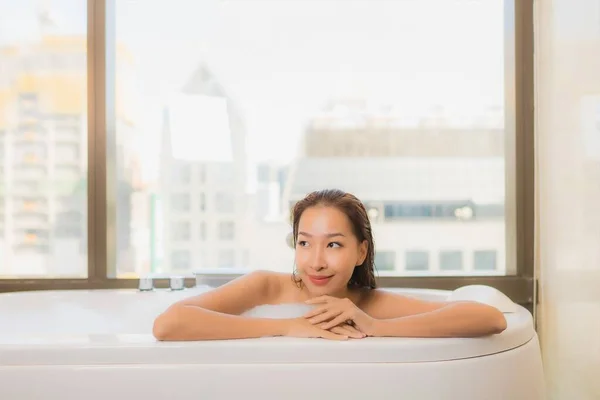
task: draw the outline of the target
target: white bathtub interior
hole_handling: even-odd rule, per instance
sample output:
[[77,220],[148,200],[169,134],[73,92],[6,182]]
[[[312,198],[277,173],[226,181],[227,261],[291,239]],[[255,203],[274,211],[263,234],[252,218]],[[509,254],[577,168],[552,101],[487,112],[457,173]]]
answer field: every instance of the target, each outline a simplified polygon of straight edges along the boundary
[[[245,371],[241,378],[247,387],[259,387],[247,379],[254,375],[243,368],[258,364],[265,373],[273,368],[281,383],[290,378],[281,371],[312,365],[307,378],[317,369],[331,372],[332,366],[340,366],[335,371],[349,369],[348,378],[357,373],[351,367],[396,368],[385,373],[403,373],[403,387],[419,394],[419,398],[435,398],[435,391],[426,396],[427,385],[414,386],[421,378],[414,376],[412,382],[406,378],[428,366],[432,373],[458,374],[457,379],[466,371],[481,374],[480,368],[487,368],[497,376],[516,379],[509,364],[516,362],[530,371],[520,374],[531,379],[518,378],[519,382],[501,384],[531,386],[527,394],[532,399],[540,399],[541,365],[539,358],[539,346],[530,315],[526,310],[512,302],[505,313],[509,328],[501,334],[489,337],[468,339],[369,338],[344,342],[335,342],[318,339],[273,338],[224,341],[184,342],[160,343],[151,336],[153,319],[176,300],[202,293],[207,287],[179,291],[157,290],[148,293],[130,290],[55,291],[0,294],[0,392],[6,387],[18,388],[14,382],[24,379],[18,372],[27,369],[29,374],[37,372],[46,380],[61,381],[60,371],[94,371],[95,376],[81,379],[94,379],[121,371],[124,375],[114,376],[124,388],[129,386],[122,377],[127,375],[129,380],[149,374],[168,375],[175,381],[181,378],[173,372],[174,368],[189,378],[201,373],[218,374],[210,379],[220,379],[236,370]],[[300,305],[262,306],[250,311],[246,315],[276,318],[288,318],[302,315],[310,306]],[[403,289],[404,294],[434,300],[452,299],[452,292],[431,290]],[[490,287],[469,291],[471,296],[479,296],[487,303],[498,301],[498,308],[508,307],[503,296],[495,296]],[[213,395],[236,395],[236,387],[229,387],[225,386],[213,389]],[[461,391],[438,381],[438,387],[457,394]],[[489,378],[487,388],[499,385],[496,378]],[[399,383],[388,382],[390,389]],[[30,399],[24,391],[19,395]],[[457,362],[464,366],[456,369]]]

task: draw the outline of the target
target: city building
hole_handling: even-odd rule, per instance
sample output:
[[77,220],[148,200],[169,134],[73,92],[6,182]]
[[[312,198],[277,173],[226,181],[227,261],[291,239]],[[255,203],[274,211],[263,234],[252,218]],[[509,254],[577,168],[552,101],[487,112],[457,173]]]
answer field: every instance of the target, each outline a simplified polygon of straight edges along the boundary
[[152,272],[168,271],[186,273],[205,268],[232,268],[247,264],[248,252],[246,247],[245,228],[247,218],[245,127],[239,110],[210,70],[201,64],[179,93],[173,94],[165,110],[161,152],[160,189],[154,202],[153,231],[160,236],[159,240],[152,243]]
[[[35,41],[0,48],[0,63],[2,70],[0,77],[0,276],[85,276],[87,272],[87,179],[88,145],[87,94],[87,43],[85,35],[44,35]],[[115,179],[119,187],[117,204],[119,220],[117,254],[126,255],[131,247],[130,214],[131,191],[123,187],[130,187],[132,169],[118,167]],[[128,163],[127,141],[135,134],[135,123],[129,114],[129,104],[124,100],[127,84],[116,87],[116,123],[122,133],[122,140],[117,140],[116,151],[119,167]],[[127,70],[127,63],[120,63],[121,70]],[[135,259],[128,258],[129,265],[135,265]]]
[[[392,107],[370,108],[365,101],[350,100],[333,103],[309,122],[300,156],[291,163],[281,201],[283,205],[279,221],[260,222],[257,237],[272,244],[263,260],[251,257],[251,266],[288,271],[293,260],[290,250],[283,245],[286,235],[290,232],[289,211],[297,201],[313,190],[336,188],[355,194],[366,206],[372,223],[376,245],[376,267],[381,275],[503,275],[506,270],[505,243],[506,239],[504,199],[505,181],[503,117],[499,110],[491,110],[488,115],[474,119],[456,121],[439,115],[412,121],[401,118],[401,114]],[[260,257],[266,250],[253,243],[253,256]]]

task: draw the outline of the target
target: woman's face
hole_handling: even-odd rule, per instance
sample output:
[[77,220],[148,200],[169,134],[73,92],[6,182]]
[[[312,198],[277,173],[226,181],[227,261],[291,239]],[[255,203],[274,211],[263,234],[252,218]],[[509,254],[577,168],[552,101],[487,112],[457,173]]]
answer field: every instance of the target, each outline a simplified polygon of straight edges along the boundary
[[367,242],[360,243],[353,232],[350,220],[343,212],[334,207],[317,206],[306,209],[302,214],[298,226],[298,233],[296,244],[295,259],[299,277],[310,293],[317,296],[322,295],[346,294],[347,286],[355,267],[363,263],[367,253]]

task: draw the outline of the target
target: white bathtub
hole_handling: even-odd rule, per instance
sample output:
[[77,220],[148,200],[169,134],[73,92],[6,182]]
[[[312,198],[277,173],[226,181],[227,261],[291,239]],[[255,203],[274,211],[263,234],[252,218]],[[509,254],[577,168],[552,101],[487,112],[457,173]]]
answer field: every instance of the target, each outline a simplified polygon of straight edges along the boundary
[[[157,342],[151,335],[152,322],[155,316],[176,300],[196,294],[201,288],[175,292],[166,291],[142,292],[131,290],[55,291],[0,294],[0,399],[12,400],[47,399],[180,399],[419,399],[485,399],[536,400],[544,398],[544,384],[538,339],[532,325],[531,315],[521,306],[515,312],[507,313],[508,329],[500,335],[474,339],[436,339],[370,338],[340,342],[312,339],[275,338],[223,341],[189,342]],[[403,290],[407,294],[444,300],[450,292]]]

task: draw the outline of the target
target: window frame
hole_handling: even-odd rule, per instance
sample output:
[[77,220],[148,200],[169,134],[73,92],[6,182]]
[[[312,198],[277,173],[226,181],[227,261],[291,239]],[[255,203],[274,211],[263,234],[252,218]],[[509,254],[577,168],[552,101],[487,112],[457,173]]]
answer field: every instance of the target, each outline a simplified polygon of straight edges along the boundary
[[[515,274],[504,276],[434,276],[428,277],[382,276],[376,279],[381,287],[425,288],[452,290],[463,285],[478,284],[489,285],[502,291],[514,301],[533,310],[536,293],[534,270],[534,168],[534,76],[533,39],[534,23],[533,0],[504,0],[506,20],[505,25],[505,96],[506,140],[505,144],[506,176],[506,257],[507,269]],[[115,105],[114,100],[115,64],[115,25],[115,0],[87,0],[88,146],[88,253],[87,278],[74,279],[62,278],[32,278],[0,279],[0,293],[5,292],[36,290],[123,289],[138,288],[139,279],[116,279],[116,181],[108,177],[115,176],[116,147]],[[240,273],[218,272],[216,279],[235,279]],[[168,278],[154,280],[157,288],[169,287]],[[195,277],[185,277],[186,286],[194,286]]]

